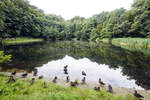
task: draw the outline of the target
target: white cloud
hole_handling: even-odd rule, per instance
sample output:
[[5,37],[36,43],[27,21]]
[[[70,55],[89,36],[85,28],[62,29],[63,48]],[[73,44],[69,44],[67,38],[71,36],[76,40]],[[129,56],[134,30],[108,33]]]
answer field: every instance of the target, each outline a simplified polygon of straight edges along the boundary
[[69,19],[75,16],[89,17],[90,17],[95,14],[97,14],[103,11],[110,11],[118,8],[125,7],[123,8],[128,9],[130,8],[132,3],[133,3],[133,0],[29,0],[30,2],[30,4],[34,5],[43,10],[44,10],[45,13],[60,15],[66,19]]

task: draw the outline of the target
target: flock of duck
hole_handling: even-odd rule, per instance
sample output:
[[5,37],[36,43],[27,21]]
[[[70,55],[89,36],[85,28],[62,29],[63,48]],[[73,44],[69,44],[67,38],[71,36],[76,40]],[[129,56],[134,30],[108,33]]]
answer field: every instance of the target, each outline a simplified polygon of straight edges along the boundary
[[[77,80],[73,81],[70,81],[70,76],[69,78],[68,71],[68,65],[64,66],[64,74],[68,75],[66,77],[66,82],[69,83],[70,82],[70,86],[75,87],[77,87],[79,84]],[[101,79],[100,77],[98,81],[99,85],[98,87],[94,87],[94,90],[99,91],[100,91],[100,89],[104,87],[106,85]],[[7,83],[13,82],[17,82],[16,81],[13,76],[16,75],[16,71],[15,71],[11,73],[11,76],[9,76],[9,81],[8,79]],[[82,71],[83,79],[82,77],[81,84],[86,84],[86,75],[85,71]],[[145,98],[135,90],[134,89],[134,94],[133,95],[138,98],[140,99],[138,100],[142,100],[142,98]],[[112,87],[109,83],[107,92],[114,93],[114,92]],[[33,76],[37,76],[38,72],[38,71],[36,68],[33,72]],[[22,78],[26,78],[28,75],[28,73],[26,72],[21,75]],[[59,77],[55,76],[52,81],[53,83],[57,83],[57,80],[58,78]],[[33,85],[35,81],[35,78],[32,78],[30,82],[30,85]],[[47,86],[46,82],[44,80],[43,87],[44,88],[48,87]],[[38,77],[38,79],[42,79],[44,77],[42,75]]]

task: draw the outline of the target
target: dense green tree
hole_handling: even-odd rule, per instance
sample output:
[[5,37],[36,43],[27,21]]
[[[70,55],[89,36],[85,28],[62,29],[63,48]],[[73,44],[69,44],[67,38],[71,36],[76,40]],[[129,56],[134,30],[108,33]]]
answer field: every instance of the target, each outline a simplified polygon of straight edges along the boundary
[[58,16],[50,14],[44,14],[44,12],[36,7],[29,4],[28,0],[0,0],[0,38],[9,38],[24,37],[43,38],[46,40],[69,40],[73,39],[80,40],[86,40],[95,41],[96,39],[107,38],[128,37],[150,37],[150,1],[148,0],[135,0],[130,10],[126,10],[122,8],[109,12],[103,12],[86,19],[84,17],[76,16],[75,17],[71,19],[66,21],[60,16]]

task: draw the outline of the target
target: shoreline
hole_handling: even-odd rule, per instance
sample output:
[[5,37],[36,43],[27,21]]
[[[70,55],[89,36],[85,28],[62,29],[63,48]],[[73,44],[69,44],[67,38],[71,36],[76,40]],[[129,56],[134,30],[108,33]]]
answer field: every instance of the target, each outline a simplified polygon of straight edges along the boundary
[[[123,96],[127,96],[125,95],[131,94],[131,96],[134,92],[134,89],[130,88],[119,87],[113,86],[112,87],[114,91],[113,95],[120,96],[118,95]],[[79,83],[78,88],[82,89],[86,89],[87,88],[92,89],[96,86],[100,86],[98,84],[89,82],[85,84],[83,84]],[[142,100],[149,100],[150,98],[150,90],[137,90],[138,92],[139,93],[144,96],[144,99]],[[70,83],[66,83],[66,81],[62,79],[58,79],[56,85],[66,87],[70,87]],[[45,77],[42,79],[41,80],[48,82],[52,82],[53,78],[51,77],[47,78],[49,77]],[[21,78],[21,74],[23,73],[18,73],[14,76],[20,79],[24,79],[25,78]],[[12,74],[8,72],[0,72],[0,74],[3,74],[8,76]],[[31,79],[33,76],[32,74],[28,74],[27,78],[25,79]],[[100,88],[103,90],[106,90],[107,92],[108,88],[109,87],[105,86]],[[34,78],[38,79],[38,76],[34,76],[35,77]]]
[[38,42],[40,42],[45,41],[41,38],[19,38],[13,39],[15,38],[11,38],[9,39],[3,39],[2,42],[3,45],[11,45],[24,44]]
[[109,43],[115,46],[116,46],[132,51],[141,51],[141,52],[150,54],[149,49],[150,51],[150,39],[144,38],[113,38],[111,39],[107,38],[103,38],[105,39],[98,40],[97,43],[101,42],[105,43]]

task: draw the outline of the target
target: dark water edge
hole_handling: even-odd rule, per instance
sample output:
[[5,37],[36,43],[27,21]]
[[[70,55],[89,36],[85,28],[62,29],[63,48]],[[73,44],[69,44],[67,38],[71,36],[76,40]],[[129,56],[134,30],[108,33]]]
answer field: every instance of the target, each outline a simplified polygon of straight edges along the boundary
[[[48,70],[49,69],[45,69],[51,72],[48,73],[52,73],[51,70],[57,67],[59,68],[54,70],[54,71],[59,70],[67,63],[61,63],[58,66],[48,67],[53,65],[50,64],[55,61],[57,64],[59,60],[64,61],[66,61],[66,57],[72,61],[80,62],[79,65],[85,64],[89,63],[90,67],[85,68],[87,71],[91,69],[91,66],[97,66],[92,68],[98,70],[97,67],[98,67],[102,68],[99,70],[103,71],[107,69],[108,70],[120,70],[120,75],[122,75],[118,80],[125,76],[128,79],[125,81],[129,80],[133,81],[134,80],[136,85],[141,87],[145,89],[150,89],[150,56],[149,54],[145,54],[141,52],[134,52],[123,49],[119,47],[114,46],[107,44],[101,43],[99,44],[75,41],[63,41],[59,42],[55,42],[45,43],[46,42],[40,43],[35,43],[20,45],[4,46],[0,48],[0,49],[5,51],[6,54],[11,54],[13,55],[12,62],[6,65],[0,65],[2,66],[1,70],[4,71],[8,72],[9,71],[16,70],[19,72],[28,71],[26,72],[31,72],[36,68],[40,69],[39,70],[40,74],[44,74],[43,70],[46,65],[46,68],[51,68]],[[118,84],[114,82],[119,82],[114,79],[114,77],[109,75],[110,73],[106,73],[105,76],[107,76],[108,75],[109,79],[117,85]],[[74,63],[70,65],[73,70],[74,66],[73,68]],[[101,77],[105,80],[104,74]],[[76,76],[77,75],[73,74],[72,76]],[[78,67],[79,70],[82,67]],[[98,75],[96,75],[95,78],[96,79]],[[107,66],[102,66],[102,65],[106,65]],[[77,72],[73,72],[71,73],[76,73]],[[103,69],[104,67],[104,70],[100,70]],[[59,71],[57,74],[60,73]],[[107,78],[106,81],[108,81]],[[69,61],[68,64],[69,66]],[[102,72],[97,72],[100,73]],[[60,76],[62,75],[61,73]]]

